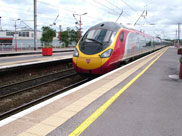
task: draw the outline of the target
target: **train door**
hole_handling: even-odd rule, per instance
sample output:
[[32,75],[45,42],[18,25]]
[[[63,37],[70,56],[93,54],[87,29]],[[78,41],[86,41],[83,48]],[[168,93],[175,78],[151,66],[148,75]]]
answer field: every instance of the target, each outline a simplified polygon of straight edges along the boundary
[[127,59],[129,57],[130,53],[130,42],[131,36],[131,32],[129,32],[126,39],[125,46],[124,59]]
[[124,47],[125,43],[125,35],[124,31],[121,31],[119,39],[119,59],[122,59],[124,54],[125,46]]
[[136,54],[140,54],[140,36],[141,35],[137,34],[136,41]]

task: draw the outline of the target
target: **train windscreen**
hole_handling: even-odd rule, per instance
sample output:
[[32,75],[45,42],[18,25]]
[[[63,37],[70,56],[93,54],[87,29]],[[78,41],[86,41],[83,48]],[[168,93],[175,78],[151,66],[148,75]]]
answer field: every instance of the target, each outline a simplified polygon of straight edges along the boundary
[[114,38],[112,38],[116,35],[115,34],[113,31],[105,29],[91,29],[93,30],[89,30],[83,37],[80,42],[79,47],[82,52],[88,55],[92,55],[98,53],[108,47]]

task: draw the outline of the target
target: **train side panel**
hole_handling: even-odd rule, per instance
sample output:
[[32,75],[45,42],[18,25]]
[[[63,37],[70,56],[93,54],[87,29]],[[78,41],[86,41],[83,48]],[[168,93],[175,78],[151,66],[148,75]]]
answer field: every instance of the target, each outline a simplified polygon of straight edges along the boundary
[[150,52],[153,51],[152,37],[143,35],[142,34],[131,31],[129,31],[129,32],[126,39],[125,47],[125,51],[124,55],[123,60],[127,60],[134,57],[135,56],[146,53],[146,52]]

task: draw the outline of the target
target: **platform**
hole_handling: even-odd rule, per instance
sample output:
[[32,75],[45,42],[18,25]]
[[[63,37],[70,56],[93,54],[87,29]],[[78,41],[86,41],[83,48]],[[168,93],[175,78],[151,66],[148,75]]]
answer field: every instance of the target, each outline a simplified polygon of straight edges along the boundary
[[[16,50],[8,51],[0,51],[0,57],[12,56],[23,55],[38,54],[42,54],[42,50],[40,49],[35,50],[37,51],[31,50],[22,50],[14,51]],[[66,52],[70,52],[74,51],[74,48],[53,48],[53,53]]]
[[169,49],[165,48],[161,50],[129,64],[113,71],[85,84],[53,98],[31,108],[18,114],[1,121],[0,124],[0,134],[11,136],[17,135],[22,136],[41,136],[46,135],[53,136],[80,135],[78,134],[89,136],[98,136],[102,135],[107,136],[113,135],[114,136],[122,135],[133,136],[133,135],[140,136],[153,136],[170,135],[177,136],[182,134],[181,126],[182,124],[182,119],[181,115],[182,111],[181,107],[182,101],[182,81],[174,77],[179,74],[179,58],[176,48],[170,47]]
[[63,59],[69,59],[67,58],[71,59],[73,55],[73,52],[72,51],[68,52],[63,52],[63,49],[62,52],[55,53],[54,52],[52,56],[42,56],[42,54],[29,54],[16,56],[0,57],[0,71],[1,69],[5,69],[9,68],[22,66],[35,64],[48,62],[55,61]]

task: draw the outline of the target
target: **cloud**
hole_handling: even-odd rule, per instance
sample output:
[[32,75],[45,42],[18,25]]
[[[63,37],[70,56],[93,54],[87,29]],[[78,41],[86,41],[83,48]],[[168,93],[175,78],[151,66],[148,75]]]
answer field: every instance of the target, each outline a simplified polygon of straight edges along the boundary
[[[116,21],[116,20],[123,9],[123,15],[119,18],[118,22],[123,24],[130,28],[134,28],[140,30],[145,30],[145,32],[155,36],[155,35],[163,32],[167,33],[166,28],[171,33],[166,35],[171,38],[174,38],[175,35],[170,35],[175,31],[177,27],[177,23],[182,23],[182,18],[179,11],[182,11],[181,0],[176,0],[171,2],[171,0],[158,0],[154,2],[153,0],[111,0],[65,0],[55,0],[52,2],[48,0],[40,0],[37,2],[38,8],[38,17],[37,15],[38,20],[37,25],[38,23],[38,29],[40,30],[42,26],[49,25],[53,23],[59,13],[59,16],[56,21],[56,25],[52,27],[58,31],[59,31],[59,25],[62,25],[63,30],[68,27],[72,28],[79,27],[75,24],[76,20],[73,16],[73,13],[82,14],[86,12],[88,14],[81,17],[82,23],[82,27],[84,32],[90,27],[100,22],[105,21]],[[0,16],[2,16],[2,21],[3,29],[14,29],[14,19],[20,18],[28,25],[33,28],[33,11],[33,1],[27,0],[0,0],[1,9],[0,12]],[[147,10],[147,15],[145,18],[141,17],[138,22],[136,26],[128,25],[128,23],[133,24],[137,21],[143,11],[143,10]],[[19,27],[23,27],[23,23],[18,23]],[[77,20],[81,20],[79,16],[76,16]],[[156,25],[150,25],[154,23]]]
[[16,4],[21,5],[26,5],[34,2],[30,1],[31,0],[4,0],[5,3],[9,4],[13,4],[18,5]]

